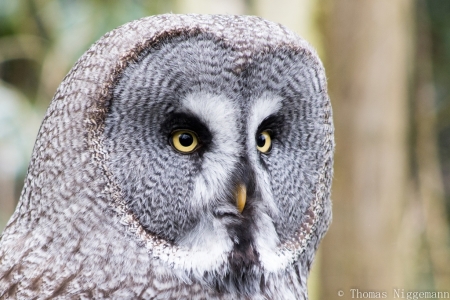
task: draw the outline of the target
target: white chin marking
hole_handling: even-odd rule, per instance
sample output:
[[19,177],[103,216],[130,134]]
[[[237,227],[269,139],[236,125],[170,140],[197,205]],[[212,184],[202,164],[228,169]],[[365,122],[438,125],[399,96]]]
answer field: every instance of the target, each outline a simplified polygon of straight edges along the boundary
[[210,218],[205,218],[186,236],[179,242],[179,247],[184,248],[189,247],[189,257],[180,263],[183,270],[192,270],[194,276],[201,278],[204,274],[205,271],[217,271],[227,263],[228,254],[232,249],[233,245],[224,226],[215,218],[211,216]]
[[259,254],[259,258],[262,268],[267,272],[271,273],[275,273],[287,267],[290,261],[289,256],[281,255],[278,248],[280,243],[278,236],[273,225],[272,219],[266,214],[260,214],[257,219],[257,223],[255,227],[258,228],[258,232],[254,232],[254,240],[256,248]]

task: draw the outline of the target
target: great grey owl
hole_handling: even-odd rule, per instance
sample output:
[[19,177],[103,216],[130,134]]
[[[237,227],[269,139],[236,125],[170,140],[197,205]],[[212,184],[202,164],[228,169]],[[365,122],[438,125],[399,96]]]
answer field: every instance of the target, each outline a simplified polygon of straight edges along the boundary
[[40,129],[19,203],[1,238],[0,247],[0,297],[30,299],[38,298],[193,299],[307,299],[306,281],[318,244],[329,226],[331,215],[330,191],[334,145],[332,115],[324,70],[316,53],[309,44],[284,27],[257,17],[220,15],[178,15],[170,14],[141,19],[124,25],[106,34],[80,58],[58,88]]

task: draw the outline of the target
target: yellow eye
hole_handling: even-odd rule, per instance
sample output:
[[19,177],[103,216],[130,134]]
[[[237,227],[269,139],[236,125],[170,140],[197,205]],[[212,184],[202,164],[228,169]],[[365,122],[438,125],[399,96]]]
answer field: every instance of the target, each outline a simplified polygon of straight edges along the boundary
[[173,132],[171,138],[171,143],[174,148],[178,151],[185,154],[190,153],[197,149],[198,143],[198,139],[195,133],[191,131],[187,130],[180,130]]
[[260,152],[265,153],[266,153],[270,152],[272,144],[271,139],[271,137],[269,131],[263,131],[257,136],[256,140],[257,148]]

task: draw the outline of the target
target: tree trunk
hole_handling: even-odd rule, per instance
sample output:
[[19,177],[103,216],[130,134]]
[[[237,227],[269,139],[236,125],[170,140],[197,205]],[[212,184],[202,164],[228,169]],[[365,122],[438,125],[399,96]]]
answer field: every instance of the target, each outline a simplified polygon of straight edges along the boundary
[[352,299],[351,289],[362,291],[385,291],[392,297],[392,289],[404,287],[403,273],[405,269],[400,257],[404,250],[399,243],[402,232],[402,219],[403,209],[408,198],[408,158],[407,129],[409,117],[408,104],[408,79],[411,54],[409,50],[412,42],[412,0],[345,0],[326,2],[330,7],[325,28],[326,69],[329,81],[329,91],[333,106],[336,135],[335,173],[332,192],[334,221],[321,247],[323,252],[322,269],[322,299],[338,299],[338,290],[345,293],[343,299]]

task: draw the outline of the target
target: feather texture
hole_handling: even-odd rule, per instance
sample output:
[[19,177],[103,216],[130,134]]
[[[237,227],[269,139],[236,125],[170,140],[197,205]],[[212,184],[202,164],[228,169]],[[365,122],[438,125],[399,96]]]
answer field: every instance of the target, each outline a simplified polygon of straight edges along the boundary
[[[47,298],[242,299],[307,299],[306,281],[315,252],[331,221],[330,193],[334,145],[332,115],[323,67],[313,47],[283,26],[256,17],[213,15],[176,15],[170,14],[141,19],[124,25],[106,34],[81,57],[60,85],[48,109],[37,138],[20,201],[0,240],[0,298]],[[200,147],[191,154],[182,154],[174,150],[169,141],[173,130],[187,129],[198,136]],[[263,129],[272,134],[272,150],[267,155],[256,151],[256,136]],[[247,201],[241,214],[235,206],[234,192],[240,183],[247,187]]]

